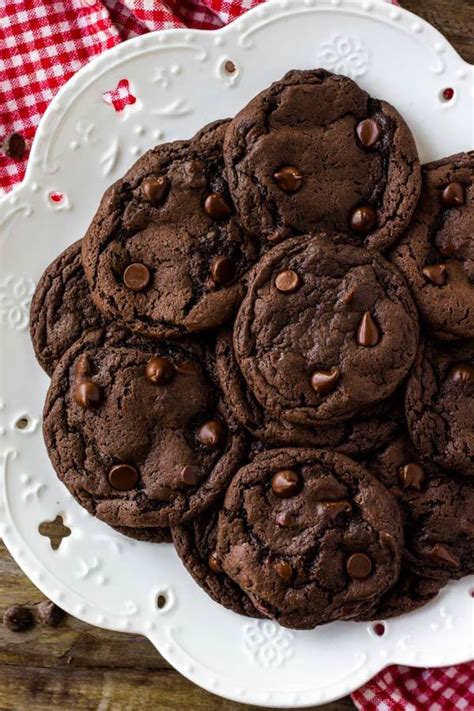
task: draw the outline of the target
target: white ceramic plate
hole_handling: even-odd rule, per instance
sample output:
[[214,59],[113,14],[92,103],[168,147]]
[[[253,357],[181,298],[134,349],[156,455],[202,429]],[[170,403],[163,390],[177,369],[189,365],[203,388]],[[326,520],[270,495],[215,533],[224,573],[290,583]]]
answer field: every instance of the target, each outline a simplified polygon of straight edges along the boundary
[[[394,103],[414,130],[423,161],[473,147],[473,71],[434,28],[408,12],[383,2],[360,0],[281,0],[262,5],[219,32],[170,30],[133,39],[105,53],[74,76],[51,103],[37,133],[24,182],[0,203],[0,241],[1,250],[0,309],[2,354],[0,398],[0,534],[15,560],[42,592],[74,616],[97,626],[145,634],[175,668],[202,687],[228,698],[253,704],[295,707],[327,702],[354,690],[388,663],[436,666],[465,661],[473,656],[472,577],[451,585],[434,602],[418,612],[387,622],[384,635],[378,638],[370,624],[335,623],[310,632],[288,632],[272,622],[245,619],[212,602],[185,571],[171,545],[154,545],[128,540],[83,511],[54,476],[43,442],[40,421],[48,380],[35,361],[28,333],[28,306],[35,285],[46,265],[72,242],[82,236],[106,187],[123,173],[139,155],[159,141],[188,137],[210,120],[234,114],[260,90],[292,68],[324,67],[351,76],[373,95]],[[55,552],[37,526],[60,515],[72,532]],[[119,113],[102,96],[125,78],[136,100]],[[442,99],[445,88],[455,89],[452,101]],[[15,423],[25,416],[28,425],[20,430]],[[225,69],[228,59],[236,64],[233,74]],[[167,599],[164,608],[156,605],[159,594]]]

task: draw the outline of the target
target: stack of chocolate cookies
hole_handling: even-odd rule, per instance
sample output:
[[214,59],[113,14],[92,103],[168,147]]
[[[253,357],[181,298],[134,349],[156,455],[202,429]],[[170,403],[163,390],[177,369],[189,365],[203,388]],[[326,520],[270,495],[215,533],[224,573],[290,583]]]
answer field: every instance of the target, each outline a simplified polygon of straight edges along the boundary
[[31,306],[31,336],[38,361],[52,379],[44,410],[44,438],[55,471],[77,501],[95,516],[130,537],[156,542],[171,541],[193,578],[213,599],[240,614],[271,618],[290,628],[306,629],[335,620],[374,620],[405,613],[430,601],[448,581],[474,572],[474,151],[421,167],[412,135],[400,114],[388,103],[371,97],[351,80],[322,70],[292,71],[252,100],[234,119],[207,125],[193,139],[159,145],[141,157],[125,176],[108,189],[84,239],[70,247],[45,270]]

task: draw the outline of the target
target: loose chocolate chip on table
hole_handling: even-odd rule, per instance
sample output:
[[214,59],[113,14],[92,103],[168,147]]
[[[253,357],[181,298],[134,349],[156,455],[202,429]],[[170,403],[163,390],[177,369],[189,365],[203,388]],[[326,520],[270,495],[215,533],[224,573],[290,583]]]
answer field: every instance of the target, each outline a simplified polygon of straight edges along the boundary
[[445,545],[438,543],[432,547],[430,554],[432,558],[438,561],[447,563],[453,567],[460,567],[460,562],[451,552]]
[[399,475],[400,483],[404,489],[409,488],[421,489],[421,485],[425,480],[426,476],[425,471],[421,466],[416,463],[408,463],[400,470]]
[[313,388],[319,395],[323,396],[328,394],[333,391],[340,377],[341,373],[339,368],[334,367],[329,371],[314,371],[311,377],[311,384]]
[[352,553],[349,557],[346,563],[346,568],[350,577],[357,579],[364,579],[368,577],[372,570],[372,561],[365,553]]
[[211,448],[217,448],[224,445],[226,438],[226,430],[223,424],[216,420],[211,420],[203,424],[199,430],[198,435],[199,439],[204,446]]
[[368,118],[362,121],[357,125],[356,130],[357,135],[362,146],[367,148],[372,146],[376,143],[380,136],[381,130],[377,122],[373,119]]
[[136,486],[138,479],[138,472],[133,466],[125,464],[120,464],[112,467],[109,473],[109,482],[113,488],[119,491],[127,491],[132,490]]
[[217,574],[222,572],[222,569],[215,552],[211,552],[208,557],[208,565],[209,567],[212,571],[213,572]]
[[218,193],[213,193],[208,195],[204,204],[204,210],[208,216],[215,220],[222,220],[228,218],[231,214],[232,211],[230,206],[222,195]]
[[83,380],[75,385],[73,393],[74,401],[85,409],[94,409],[99,407],[102,402],[102,390],[95,382],[88,380]]
[[434,284],[438,286],[444,286],[447,282],[447,270],[445,264],[436,264],[423,268],[422,272],[425,277]]
[[378,344],[380,340],[380,333],[378,328],[369,311],[367,311],[363,316],[358,327],[356,339],[358,344],[364,347],[372,347]]
[[291,194],[298,192],[302,186],[303,177],[298,168],[291,166],[286,166],[274,173],[274,177],[275,181],[282,191]]
[[468,363],[459,363],[452,368],[450,372],[450,376],[451,380],[455,383],[468,383],[474,381],[474,368]]
[[151,277],[150,272],[147,266],[140,263],[133,263],[126,268],[123,275],[123,280],[128,289],[135,291],[141,291],[147,287]]
[[200,474],[200,470],[198,466],[194,465],[185,465],[181,472],[181,478],[184,483],[190,486],[194,486],[199,482]]
[[295,496],[300,491],[302,484],[302,479],[298,472],[291,470],[282,470],[277,472],[273,475],[271,484],[273,492],[278,498],[289,498]]
[[299,276],[295,271],[291,270],[285,270],[278,274],[275,280],[275,288],[282,293],[293,293],[298,290],[301,284],[301,280]]
[[360,206],[353,211],[350,217],[350,225],[353,230],[361,234],[366,234],[372,231],[376,227],[377,221],[377,215],[375,210],[369,206]]
[[38,620],[43,624],[50,627],[57,627],[65,617],[65,612],[51,601],[49,600],[45,600],[39,604],[36,609]]
[[231,258],[224,256],[220,256],[215,258],[211,266],[211,273],[213,281],[217,285],[225,285],[229,284],[234,280],[236,273],[236,266]]
[[280,578],[287,582],[291,579],[293,572],[290,564],[284,561],[278,561],[273,566],[275,571]]
[[163,203],[165,197],[169,187],[169,179],[165,176],[161,176],[156,178],[148,178],[143,181],[142,186],[143,192],[147,200],[148,200],[155,205],[159,205]]
[[34,625],[34,618],[32,612],[26,607],[19,605],[13,605],[6,610],[3,617],[3,623],[11,632],[23,632],[31,629]]
[[146,377],[151,383],[158,385],[166,385],[172,382],[176,374],[176,370],[174,366],[167,358],[159,357],[158,356],[153,358],[147,363],[145,371]]
[[4,138],[2,144],[2,148],[4,152],[7,157],[17,160],[22,159],[25,149],[25,143],[24,139],[22,135],[18,133],[12,133]]
[[447,208],[459,207],[465,203],[466,197],[465,187],[460,183],[456,182],[452,182],[445,187],[440,197],[442,205]]

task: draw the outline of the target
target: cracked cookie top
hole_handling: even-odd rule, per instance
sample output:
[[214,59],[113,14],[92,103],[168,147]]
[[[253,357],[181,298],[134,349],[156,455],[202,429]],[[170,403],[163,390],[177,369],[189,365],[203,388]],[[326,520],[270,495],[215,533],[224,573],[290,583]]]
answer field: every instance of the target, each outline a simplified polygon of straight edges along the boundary
[[399,576],[402,540],[399,513],[395,500],[373,476],[350,458],[326,450],[280,449],[256,455],[252,462],[239,470],[228,489],[219,521],[217,555],[223,570],[247,593],[254,604],[264,615],[274,618],[283,626],[305,629],[336,619],[350,619],[373,605],[373,601],[389,588]]
[[420,311],[431,332],[440,339],[474,338],[474,151],[467,153],[461,153],[423,167],[423,184],[421,198],[410,227],[391,255],[392,260],[406,277]]
[[418,338],[418,321],[415,307],[405,283],[398,271],[379,254],[348,245],[336,245],[327,237],[297,237],[278,245],[264,256],[249,276],[248,291],[235,320],[233,343],[237,363],[250,391],[269,416],[296,424],[321,425],[344,421],[392,395],[408,373],[416,355]]
[[81,242],[77,241],[56,258],[46,269],[37,285],[30,308],[30,334],[37,360],[47,374],[51,375],[57,363],[66,350],[87,331],[99,328],[105,325],[107,320],[96,307],[91,298],[81,262]]
[[309,71],[293,70],[254,98],[232,121],[226,135],[224,150],[230,190],[244,226],[267,245],[293,235],[322,231],[330,233],[333,239],[376,250],[385,250],[400,236],[410,220],[420,193],[420,165],[414,140],[404,120],[390,104],[372,98],[348,78],[317,69]]
[[43,430],[50,458],[59,477],[75,497],[87,510],[111,525],[143,528],[174,525],[191,518],[213,503],[223,491],[241,461],[244,439],[222,413],[219,390],[213,378],[212,360],[205,346],[195,343],[153,343],[112,328],[88,333],[66,353],[54,372],[44,410]]
[[131,330],[158,338],[175,336],[216,327],[230,319],[243,295],[242,277],[256,258],[256,248],[241,228],[225,180],[222,147],[227,122],[220,121],[204,128],[191,140],[159,145],[142,156],[122,179],[117,182],[105,193],[98,211],[83,241],[83,262],[93,298],[99,308],[110,317],[121,319]]

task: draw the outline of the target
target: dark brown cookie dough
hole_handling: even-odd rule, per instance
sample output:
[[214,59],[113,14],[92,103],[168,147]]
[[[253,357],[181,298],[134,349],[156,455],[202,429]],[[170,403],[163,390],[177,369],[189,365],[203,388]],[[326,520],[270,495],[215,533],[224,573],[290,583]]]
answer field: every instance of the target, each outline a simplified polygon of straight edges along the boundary
[[451,345],[429,342],[420,348],[413,370],[407,384],[405,404],[406,416],[411,437],[416,447],[423,456],[445,468],[466,476],[474,477],[474,339]]
[[423,167],[422,195],[411,226],[390,257],[406,277],[416,302],[427,325],[434,335],[445,340],[474,337],[474,151],[453,156]]
[[398,112],[386,102],[373,99],[350,79],[320,69],[308,71],[293,70],[253,99],[232,121],[226,136],[224,149],[230,189],[244,226],[261,240],[273,241],[295,235],[324,230],[333,235],[335,240],[379,250],[387,249],[401,234],[409,222],[418,199],[421,185],[419,159],[411,132]]
[[[398,271],[380,255],[350,245],[334,245],[324,237],[296,237],[277,246],[263,257],[250,274],[248,291],[236,318],[233,341],[236,359],[241,372],[255,398],[271,417],[298,424],[323,425],[346,420],[392,395],[407,374],[416,355],[418,336],[418,321],[415,307],[405,283]],[[297,286],[289,290],[281,284],[282,275],[292,275]]]
[[404,547],[403,558],[405,566],[421,576],[437,579],[458,579],[474,572],[474,485],[464,479],[449,474],[427,460],[423,461],[407,437],[403,435],[395,439],[385,450],[368,460],[368,468],[396,498],[401,509],[404,531]]
[[174,343],[150,342],[116,329],[89,332],[67,352],[55,370],[45,405],[43,426],[45,440],[52,463],[59,477],[83,507],[110,525],[145,529],[178,524],[195,516],[215,501],[224,490],[241,461],[244,443],[242,435],[223,415],[220,402],[220,392],[214,381],[214,366],[208,350],[202,344],[186,342]]
[[395,500],[368,472],[355,462],[339,454],[323,450],[297,449],[280,449],[257,455],[250,464],[240,469],[230,484],[219,519],[217,554],[222,568],[247,594],[262,614],[274,618],[283,626],[300,629],[308,629],[335,619],[348,619],[361,614],[394,583],[399,574],[402,539],[399,510]]
[[95,306],[90,296],[88,286],[81,263],[81,242],[77,241],[56,258],[47,268],[40,279],[32,299],[30,311],[30,334],[37,360],[48,375],[51,375],[58,361],[68,348],[88,330],[96,329],[106,324],[106,319]]
[[175,336],[216,327],[230,319],[243,295],[242,277],[256,258],[256,249],[251,240],[245,237],[229,195],[224,175],[222,145],[227,123],[221,121],[206,127],[191,140],[160,145],[140,158],[125,176],[107,191],[83,242],[83,262],[93,298],[100,309],[110,317],[122,319],[131,330],[159,338]]
[[219,512],[219,507],[213,507],[187,523],[172,529],[172,537],[177,553],[188,571],[201,588],[215,601],[239,614],[252,617],[262,617],[243,590],[224,573],[216,556],[217,534],[217,527]]
[[400,576],[392,588],[382,595],[370,610],[357,617],[356,621],[382,620],[394,617],[414,611],[424,606],[434,599],[446,583],[447,579],[428,579],[414,573],[402,565]]
[[361,412],[354,418],[326,426],[312,426],[288,422],[282,418],[272,416],[256,400],[238,368],[234,353],[231,330],[222,330],[218,335],[216,345],[216,371],[224,397],[225,406],[230,412],[251,435],[266,444],[280,447],[284,446],[325,447],[350,456],[363,455],[378,449],[390,441],[398,430],[404,418],[403,402],[395,395],[379,405],[373,406]]

